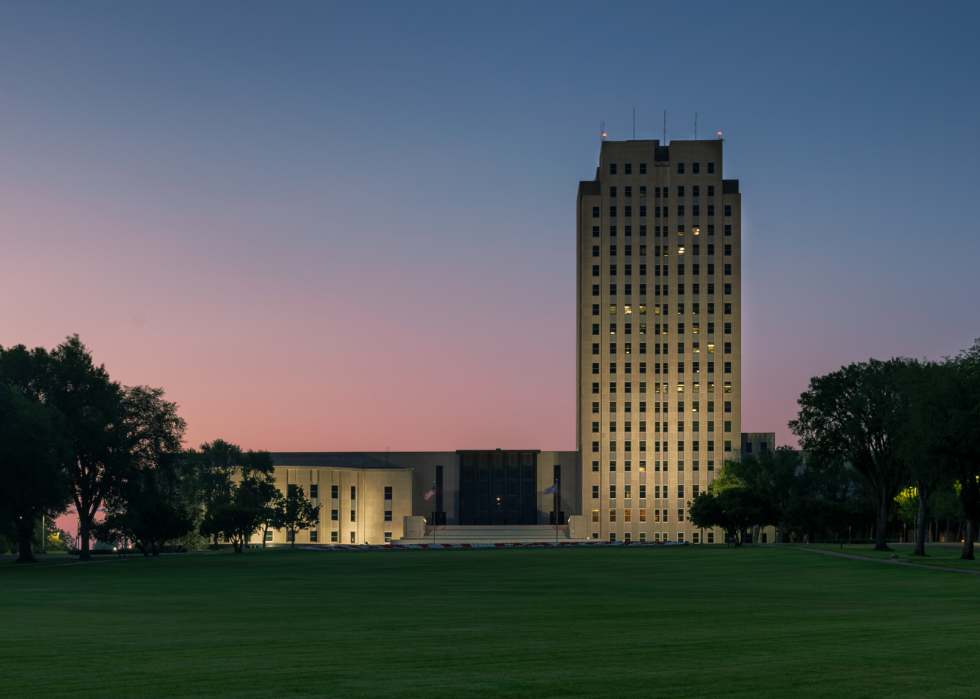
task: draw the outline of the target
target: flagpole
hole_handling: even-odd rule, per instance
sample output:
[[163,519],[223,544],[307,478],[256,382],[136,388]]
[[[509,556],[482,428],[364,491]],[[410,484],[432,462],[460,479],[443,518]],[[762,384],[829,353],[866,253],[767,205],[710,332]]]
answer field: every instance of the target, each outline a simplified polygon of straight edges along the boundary
[[557,547],[558,542],[558,532],[559,510],[558,480],[556,479],[554,487],[555,489],[554,496],[555,518],[555,532],[556,536],[555,541]]

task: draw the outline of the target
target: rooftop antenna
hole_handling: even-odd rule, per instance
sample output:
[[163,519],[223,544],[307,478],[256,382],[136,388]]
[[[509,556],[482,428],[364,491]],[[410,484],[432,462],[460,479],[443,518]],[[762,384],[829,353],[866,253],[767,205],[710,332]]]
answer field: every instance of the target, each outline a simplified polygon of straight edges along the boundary
[[697,140],[697,111],[695,114],[695,140]]
[[663,145],[667,145],[666,138],[666,110],[664,110],[664,115],[663,136]]
[[633,109],[633,140],[635,140],[635,106]]
[[604,125],[604,121],[600,121],[601,136],[601,140],[604,141],[607,135],[605,129]]

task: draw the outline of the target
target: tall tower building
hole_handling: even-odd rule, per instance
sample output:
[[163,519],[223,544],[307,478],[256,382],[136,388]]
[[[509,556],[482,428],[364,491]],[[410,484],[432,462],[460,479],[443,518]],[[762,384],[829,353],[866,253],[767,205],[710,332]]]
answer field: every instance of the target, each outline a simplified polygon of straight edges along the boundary
[[705,489],[727,459],[737,456],[741,445],[740,198],[738,180],[723,180],[723,141],[660,141],[603,141],[595,181],[580,182],[577,201],[577,444],[582,466],[582,508],[595,539],[624,541],[723,541],[721,530],[701,532],[688,521],[688,502]]

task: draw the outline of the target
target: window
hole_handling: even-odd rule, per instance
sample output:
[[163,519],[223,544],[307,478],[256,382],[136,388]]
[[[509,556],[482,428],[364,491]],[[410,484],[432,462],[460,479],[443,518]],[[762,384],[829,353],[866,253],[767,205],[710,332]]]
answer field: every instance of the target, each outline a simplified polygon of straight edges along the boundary
[[356,486],[351,486],[350,489],[350,499],[352,500],[356,500]]
[[[731,432],[731,421],[725,421],[725,432]],[[726,451],[730,451],[730,447],[727,446],[728,442],[726,442]]]
[[[640,163],[640,168],[639,172],[642,176],[643,175],[647,174],[646,167],[646,163]],[[645,187],[640,188],[645,192]]]
[[593,284],[592,287],[592,295],[595,296],[599,296],[600,294],[600,285],[598,284]]
[[597,356],[600,352],[599,351],[599,343],[593,343],[592,346],[592,354]]
[[597,523],[598,521],[599,523],[599,510],[597,509],[593,509],[592,512],[592,521]]
[[356,510],[352,509],[350,512],[350,521],[352,522],[356,522]]
[[728,236],[732,236],[731,226],[730,224],[726,224],[724,228],[724,235]]
[[[732,363],[730,362],[725,362],[724,365],[724,373],[728,374],[732,373]],[[728,392],[727,389],[727,383],[726,386],[726,392]]]
[[724,393],[731,393],[731,382],[727,380],[724,384]]
[[[600,277],[600,265],[596,264],[592,266],[592,277]],[[599,246],[594,246],[594,253],[595,255],[599,254],[596,251]]]
[[335,531],[331,531],[331,542],[336,543],[340,542],[339,541],[339,532]]
[[[616,510],[612,508],[609,512],[609,522],[616,522]],[[615,541],[615,533],[610,533],[610,541]]]
[[[624,190],[625,197],[630,198],[632,197],[632,187],[630,186],[626,186],[625,185]],[[627,170],[626,174],[630,174]]]
[[[712,218],[715,214],[714,209],[714,204],[709,204],[707,207],[708,216]],[[709,226],[709,233],[713,232],[713,226]],[[709,191],[714,188],[709,187]]]
[[350,543],[354,544],[356,541],[355,537],[356,535],[354,531],[350,531]]
[[[611,315],[616,315],[616,304],[610,304],[609,309],[610,316]],[[613,285],[614,289],[615,285]]]
[[631,163],[626,163],[624,166],[624,174],[627,175],[631,175]]
[[331,512],[331,521],[339,521],[339,511],[336,509],[332,509]]
[[597,461],[592,461],[592,471],[594,472],[598,472],[599,470],[599,462]]
[[594,453],[598,453],[599,451],[599,442],[597,441],[593,441],[592,444],[592,452]]
[[392,522],[392,511],[390,510],[385,510],[384,513],[384,521],[387,522]]
[[595,382],[593,382],[592,386],[593,388],[592,393],[595,394],[599,394],[599,383]]
[[592,411],[595,415],[599,413],[599,403],[597,402],[592,402]]
[[[700,163],[696,162],[692,164],[692,174],[699,174],[699,169]],[[697,194],[694,195],[697,196]]]
[[724,304],[724,313],[729,316],[732,312],[732,305],[730,302]]
[[[727,256],[731,256],[732,254],[732,245],[730,244],[725,244],[724,247],[724,255]],[[727,292],[725,293],[729,293],[731,292]]]
[[[684,163],[677,163],[677,174],[680,175],[685,174],[684,165]],[[683,195],[678,195],[681,196]]]
[[609,174],[612,175],[616,175],[617,173],[617,164],[613,163],[612,162],[609,166]]
[[599,433],[599,422],[593,420],[592,425],[592,432],[595,433]]
[[609,488],[609,498],[611,499],[615,499],[616,497],[616,486],[614,485],[610,485]]
[[593,218],[600,218],[600,207],[596,206],[595,205],[592,209],[592,214]]
[[593,499],[598,499],[599,497],[599,486],[597,485],[593,485],[592,490],[592,495]]
[[273,542],[274,531],[270,529],[271,530],[266,530],[264,534],[264,541],[267,542]]
[[592,229],[593,233],[593,237],[599,237],[600,235],[600,227],[598,226],[593,226]]
[[732,352],[732,343],[730,342],[725,342],[724,345],[724,353],[727,354],[731,354]]
[[617,214],[617,206],[613,205],[609,207],[609,216],[612,218],[616,218]]
[[678,499],[683,499],[684,497],[684,485],[680,483],[677,487],[677,495]]
[[339,487],[338,485],[334,485],[332,486],[331,487],[331,497],[335,499],[339,498]]
[[[631,509],[624,509],[624,522],[631,522]],[[625,541],[629,541],[630,534],[626,532],[625,537]]]
[[724,216],[727,217],[731,217],[732,213],[732,209],[731,205],[725,205],[724,208]]
[[[678,509],[678,517],[677,522],[684,522],[684,509]],[[678,533],[678,541],[683,543],[683,533]]]
[[387,500],[391,500],[392,498],[392,494],[393,490],[392,486],[385,486],[384,491],[384,499]]

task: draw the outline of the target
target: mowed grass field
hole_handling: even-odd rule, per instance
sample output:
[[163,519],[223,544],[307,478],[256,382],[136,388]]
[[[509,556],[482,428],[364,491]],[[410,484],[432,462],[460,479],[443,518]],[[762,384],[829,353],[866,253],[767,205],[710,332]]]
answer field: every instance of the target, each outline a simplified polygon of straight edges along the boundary
[[277,550],[111,561],[82,565],[0,569],[0,692],[5,697],[633,697],[975,697],[980,695],[980,576],[840,558],[782,548],[688,547],[331,552]]

